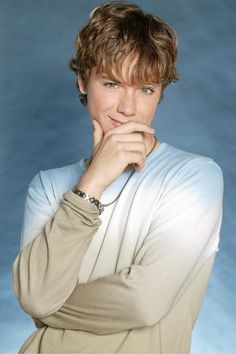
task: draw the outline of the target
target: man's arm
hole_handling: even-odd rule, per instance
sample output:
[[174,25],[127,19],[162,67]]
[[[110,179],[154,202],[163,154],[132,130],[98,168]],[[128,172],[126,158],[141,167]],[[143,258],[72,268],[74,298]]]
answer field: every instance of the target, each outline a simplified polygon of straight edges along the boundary
[[134,328],[153,325],[162,319],[170,310],[178,300],[202,264],[203,260],[215,252],[218,242],[222,217],[223,185],[223,177],[221,169],[214,162],[204,161],[194,163],[187,166],[189,172],[186,178],[186,170],[183,176],[180,172],[172,189],[164,196],[157,209],[155,218],[152,223],[148,234],[132,265],[128,268],[124,269],[113,275],[102,277],[88,283],[78,285],[63,305],[57,312],[39,320],[46,325],[58,328],[67,328],[93,332],[97,334],[106,334]]
[[37,175],[28,189],[25,210],[25,219],[30,214],[30,221],[35,228],[30,230],[29,241],[25,240],[23,231],[22,245],[24,245],[14,262],[12,268],[13,286],[15,294],[24,311],[35,317],[42,317],[50,315],[59,309],[70,295],[75,287],[78,279],[78,275],[81,263],[94,234],[101,224],[101,220],[98,216],[98,210],[96,206],[78,197],[70,190],[64,193],[64,197],[54,216],[48,219],[39,233],[35,233],[35,229],[38,231],[39,224],[38,219],[42,221],[46,219],[46,213],[51,213],[50,207],[44,189]]

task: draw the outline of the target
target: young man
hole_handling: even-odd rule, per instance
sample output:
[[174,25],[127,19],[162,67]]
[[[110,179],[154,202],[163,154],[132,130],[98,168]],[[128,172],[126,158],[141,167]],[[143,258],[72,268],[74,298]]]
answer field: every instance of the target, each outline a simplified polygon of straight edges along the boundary
[[94,127],[94,146],[90,157],[65,167],[39,172],[30,183],[26,200],[22,237],[21,251],[13,263],[13,284],[15,293],[23,309],[34,318],[37,329],[21,347],[20,353],[190,353],[192,331],[200,309],[218,247],[222,215],[223,177],[220,167],[210,158],[181,150],[156,138],[151,126],[156,108],[162,97],[166,85],[177,80],[175,64],[177,48],[177,41],[174,31],[159,17],[143,13],[135,4],[123,2],[113,2],[101,5],[91,13],[89,22],[79,33],[76,44],[76,57],[71,60],[70,66],[76,73],[81,102],[86,105]]

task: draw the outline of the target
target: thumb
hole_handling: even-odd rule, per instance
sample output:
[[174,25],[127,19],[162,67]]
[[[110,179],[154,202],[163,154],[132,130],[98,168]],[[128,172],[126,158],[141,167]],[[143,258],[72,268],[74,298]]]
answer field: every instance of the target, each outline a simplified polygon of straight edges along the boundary
[[95,149],[95,147],[101,143],[103,138],[103,131],[100,125],[97,120],[92,120],[93,128],[93,132],[94,142],[93,149]]

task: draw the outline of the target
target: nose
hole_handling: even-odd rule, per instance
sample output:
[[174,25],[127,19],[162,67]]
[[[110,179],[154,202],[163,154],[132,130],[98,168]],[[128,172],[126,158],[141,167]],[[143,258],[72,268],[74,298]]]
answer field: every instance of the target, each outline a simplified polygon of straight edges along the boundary
[[117,111],[128,117],[133,116],[135,115],[136,111],[135,92],[131,89],[127,89],[122,92],[119,98],[119,102],[118,104]]

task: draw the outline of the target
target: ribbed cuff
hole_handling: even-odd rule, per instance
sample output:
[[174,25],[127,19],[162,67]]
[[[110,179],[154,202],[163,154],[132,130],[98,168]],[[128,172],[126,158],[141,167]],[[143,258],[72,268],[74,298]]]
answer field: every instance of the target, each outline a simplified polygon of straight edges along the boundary
[[101,221],[98,215],[99,215],[99,211],[95,204],[89,202],[72,192],[72,190],[69,190],[63,194],[64,199],[64,203],[68,204],[69,201],[69,206],[81,215],[82,215],[93,223],[98,221],[101,222]]

